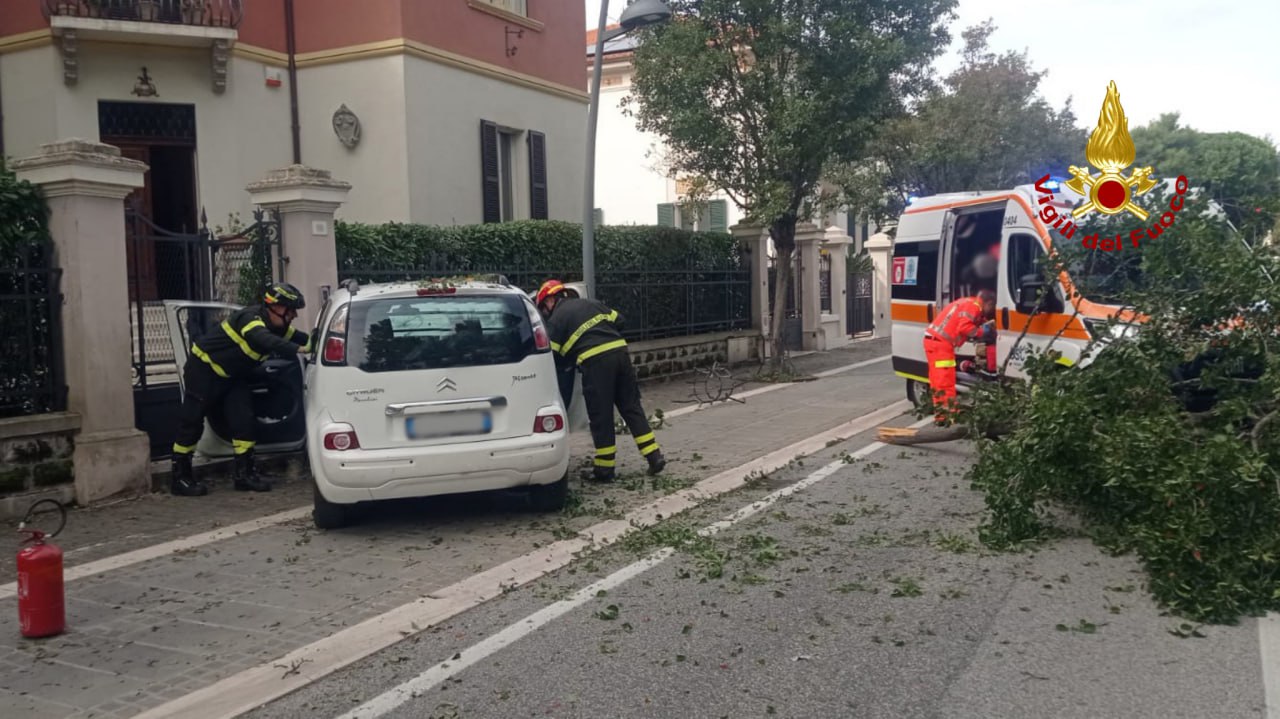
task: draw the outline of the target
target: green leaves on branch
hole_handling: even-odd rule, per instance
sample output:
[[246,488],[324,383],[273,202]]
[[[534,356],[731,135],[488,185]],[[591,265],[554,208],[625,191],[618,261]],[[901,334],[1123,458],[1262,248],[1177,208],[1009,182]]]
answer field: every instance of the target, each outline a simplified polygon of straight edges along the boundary
[[[972,419],[980,430],[997,425],[1017,428],[998,441],[982,441],[970,478],[986,495],[989,516],[979,535],[987,544],[1003,548],[1041,540],[1053,533],[1055,509],[1068,508],[1081,515],[1096,541],[1111,550],[1135,552],[1150,575],[1147,584],[1155,598],[1176,613],[1197,621],[1232,622],[1242,615],[1280,608],[1280,421],[1280,360],[1276,354],[1280,341],[1280,290],[1264,274],[1280,277],[1280,263],[1269,249],[1248,249],[1222,222],[1202,215],[1205,205],[1191,202],[1170,231],[1136,249],[1089,253],[1076,246],[1062,246],[1062,258],[1080,275],[1091,264],[1094,272],[1123,277],[1108,286],[1116,298],[1150,317],[1133,339],[1111,342],[1088,367],[1066,369],[1041,356],[1029,361],[1030,383],[1002,388],[981,388]],[[1082,281],[1086,296],[1105,283]]]

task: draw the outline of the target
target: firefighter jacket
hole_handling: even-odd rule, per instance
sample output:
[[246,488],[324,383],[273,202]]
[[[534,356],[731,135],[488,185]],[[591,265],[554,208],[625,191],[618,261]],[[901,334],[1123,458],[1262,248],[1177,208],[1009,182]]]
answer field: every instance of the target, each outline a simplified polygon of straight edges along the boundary
[[954,348],[958,348],[982,333],[985,322],[982,315],[982,302],[976,297],[966,297],[957,300],[946,306],[928,327],[925,333],[926,339],[930,338],[946,342]]
[[309,346],[310,339],[307,333],[290,326],[276,330],[271,327],[265,305],[254,305],[237,311],[192,344],[192,355],[210,366],[217,375],[226,378],[239,378],[246,375],[270,355],[294,356]]
[[547,323],[547,327],[552,349],[557,357],[558,364],[571,367],[603,353],[623,348],[627,345],[619,330],[622,321],[618,313],[595,300],[579,298],[565,298],[558,302]]

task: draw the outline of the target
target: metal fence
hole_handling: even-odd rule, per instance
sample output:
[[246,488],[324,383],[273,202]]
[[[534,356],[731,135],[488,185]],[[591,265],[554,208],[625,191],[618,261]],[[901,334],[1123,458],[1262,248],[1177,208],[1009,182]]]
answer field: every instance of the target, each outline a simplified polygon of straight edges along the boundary
[[751,327],[751,274],[749,269],[715,270],[690,269],[657,271],[642,270],[602,272],[596,283],[601,301],[623,316],[623,336],[637,341],[743,329]]
[[9,266],[0,267],[0,322],[10,340],[0,344],[0,417],[24,416],[65,410],[67,393],[62,356],[60,270],[53,266],[52,246],[42,245],[29,248],[6,260]]
[[[749,328],[751,324],[751,275],[749,267],[736,267],[731,269],[638,270],[604,270],[597,274],[597,291],[600,301],[619,312],[624,321],[623,336],[631,340],[646,340]],[[467,275],[502,274],[513,284],[528,292],[535,291],[543,281],[553,277],[567,282],[580,281],[581,273],[524,268],[458,267],[429,263],[410,268],[343,268],[339,270],[339,280],[355,279],[361,283],[423,280],[428,278]]]

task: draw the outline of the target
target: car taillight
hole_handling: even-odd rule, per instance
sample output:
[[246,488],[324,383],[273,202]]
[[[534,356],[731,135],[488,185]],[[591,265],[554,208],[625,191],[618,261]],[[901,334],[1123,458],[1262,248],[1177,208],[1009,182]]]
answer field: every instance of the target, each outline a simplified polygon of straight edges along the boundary
[[359,449],[360,447],[358,438],[354,430],[348,430],[346,431],[335,431],[327,432],[324,437],[324,446],[326,450],[341,451]]
[[535,418],[534,433],[550,433],[558,431],[564,428],[564,417],[558,414],[552,415],[543,415]]
[[323,358],[326,363],[341,364],[345,362],[345,338],[330,336],[325,343]]
[[533,331],[535,343],[535,347],[537,351],[544,351],[550,349],[550,342],[548,333],[540,313],[532,302],[527,302],[526,307]]
[[346,335],[347,305],[339,308],[330,322],[322,353],[322,363],[326,365],[346,365],[345,339]]

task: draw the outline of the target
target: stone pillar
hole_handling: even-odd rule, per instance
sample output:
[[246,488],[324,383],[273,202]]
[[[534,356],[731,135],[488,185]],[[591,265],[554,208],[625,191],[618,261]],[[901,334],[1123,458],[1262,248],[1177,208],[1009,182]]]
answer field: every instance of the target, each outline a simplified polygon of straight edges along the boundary
[[304,293],[307,303],[294,325],[311,332],[323,300],[324,290],[335,288],[338,282],[334,228],[334,213],[345,201],[351,187],[349,183],[333,179],[329,172],[300,165],[291,166],[270,171],[265,178],[246,187],[255,205],[272,208],[280,213],[282,252],[288,259],[285,277],[279,278],[296,286]]
[[832,314],[838,317],[838,326],[834,333],[828,333],[828,348],[842,346],[848,343],[849,335],[848,326],[848,273],[847,262],[849,250],[854,240],[839,227],[831,226],[824,231],[823,248],[827,250],[831,259],[831,284]]
[[796,280],[800,285],[802,336],[802,350],[818,351],[826,349],[825,334],[822,328],[821,317],[820,278],[820,244],[824,238],[823,232],[815,225],[808,223],[799,223],[796,228],[796,251],[799,255],[800,266],[799,275]]
[[890,279],[892,259],[893,242],[886,233],[878,233],[870,237],[865,246],[874,263],[873,286],[873,307],[874,329],[873,338],[887,337],[891,335],[891,292]]
[[743,244],[750,257],[752,286],[751,295],[751,307],[752,327],[759,332],[761,336],[767,336],[769,332],[769,284],[768,279],[769,257],[769,232],[761,227],[738,224],[730,228],[731,234]]
[[74,438],[75,499],[81,505],[124,492],[142,493],[150,489],[150,449],[148,436],[135,427],[124,209],[123,199],[144,184],[145,163],[122,157],[118,148],[78,138],[43,145],[40,154],[12,163],[18,178],[40,186],[50,209],[50,228],[61,276],[63,352],[68,389],[68,410],[81,416],[80,432]]

